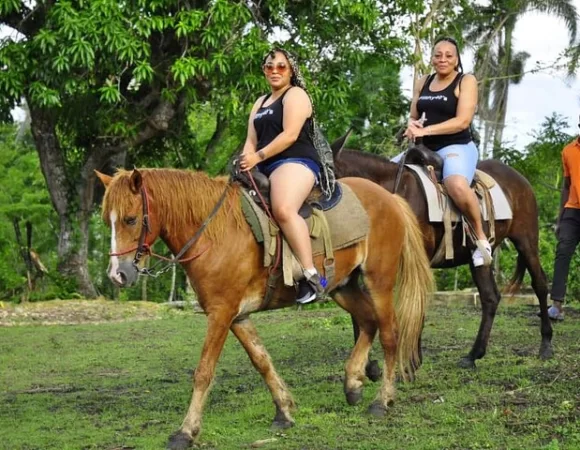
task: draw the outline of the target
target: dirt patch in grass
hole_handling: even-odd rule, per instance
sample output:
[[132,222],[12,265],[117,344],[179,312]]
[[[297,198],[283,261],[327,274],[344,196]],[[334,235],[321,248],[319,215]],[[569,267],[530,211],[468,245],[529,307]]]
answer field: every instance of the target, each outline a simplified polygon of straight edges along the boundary
[[95,300],[59,300],[15,305],[8,303],[0,304],[0,326],[35,325],[51,325],[99,323],[150,320],[161,318],[168,309],[165,305],[148,302],[118,302],[101,299]]

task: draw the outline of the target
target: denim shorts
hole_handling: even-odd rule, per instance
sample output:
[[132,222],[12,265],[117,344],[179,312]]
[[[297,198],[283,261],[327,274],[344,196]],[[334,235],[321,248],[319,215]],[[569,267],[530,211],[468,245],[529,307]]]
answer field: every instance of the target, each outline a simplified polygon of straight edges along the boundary
[[[474,177],[479,155],[478,150],[473,141],[466,144],[455,144],[444,147],[436,152],[443,158],[443,179],[453,175],[461,175],[467,179],[468,184],[472,183]],[[398,163],[402,157],[404,152],[402,152],[391,159],[391,162]],[[454,154],[457,156],[449,157],[449,154]]]
[[472,183],[474,177],[479,155],[478,150],[473,141],[466,144],[455,144],[444,147],[437,151],[437,152],[444,160],[442,177],[443,176],[444,181],[447,177],[454,175],[460,175],[467,179],[468,184]]
[[311,170],[314,175],[315,179],[315,185],[319,185],[320,175],[320,168],[318,164],[313,160],[309,158],[286,158],[281,160],[275,161],[269,164],[265,163],[260,165],[260,171],[269,177],[277,168],[284,164],[289,163],[301,164]]

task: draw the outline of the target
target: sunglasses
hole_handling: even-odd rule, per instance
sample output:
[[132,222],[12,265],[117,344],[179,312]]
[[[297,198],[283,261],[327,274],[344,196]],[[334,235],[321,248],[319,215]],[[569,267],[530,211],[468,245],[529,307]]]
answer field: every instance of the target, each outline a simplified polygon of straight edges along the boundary
[[283,62],[279,62],[275,64],[271,63],[267,63],[263,65],[263,69],[265,73],[269,75],[273,73],[275,70],[280,74],[284,74],[288,69],[288,65]]

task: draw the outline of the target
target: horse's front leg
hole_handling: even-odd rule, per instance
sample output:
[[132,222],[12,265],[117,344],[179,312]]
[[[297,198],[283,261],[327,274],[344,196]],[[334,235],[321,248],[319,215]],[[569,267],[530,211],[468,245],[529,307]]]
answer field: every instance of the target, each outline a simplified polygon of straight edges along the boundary
[[246,317],[235,321],[232,325],[231,329],[246,351],[250,358],[254,366],[262,376],[272,395],[274,403],[276,407],[276,413],[272,425],[276,428],[286,428],[291,427],[294,423],[290,413],[295,406],[294,401],[288,388],[276,371],[272,362],[270,356],[260,340],[256,329],[253,323]]
[[470,267],[471,273],[479,292],[482,310],[482,316],[478,334],[471,350],[468,355],[462,358],[459,362],[459,366],[463,368],[475,368],[475,361],[482,358],[485,354],[498,305],[501,297],[495,281],[491,267],[481,267],[475,268],[471,263]]
[[213,379],[216,365],[227,337],[230,326],[234,317],[235,312],[221,312],[219,313],[210,313],[207,318],[208,322],[208,330],[205,338],[201,356],[193,377],[193,392],[191,402],[186,416],[179,431],[173,434],[170,438],[167,448],[171,450],[183,450],[189,448],[201,431],[201,421],[204,404],[210,389],[211,383]]

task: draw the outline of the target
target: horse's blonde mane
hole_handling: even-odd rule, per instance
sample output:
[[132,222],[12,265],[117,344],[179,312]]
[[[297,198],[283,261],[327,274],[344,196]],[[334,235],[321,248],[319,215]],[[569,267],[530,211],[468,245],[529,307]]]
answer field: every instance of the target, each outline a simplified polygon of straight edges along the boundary
[[[209,178],[205,173],[185,170],[169,169],[139,169],[150,201],[150,207],[153,212],[151,219],[153,223],[157,221],[167,233],[172,234],[181,229],[191,226],[191,236],[209,215],[227,186],[227,177]],[[118,217],[124,217],[134,204],[135,196],[130,190],[132,171],[121,170],[115,174],[108,187],[103,202],[102,211],[103,219],[108,222],[111,211],[114,207]],[[234,222],[238,228],[245,222],[239,200],[239,189],[238,185],[232,185],[222,206],[202,234],[214,242],[218,241],[224,234],[228,225]]]

